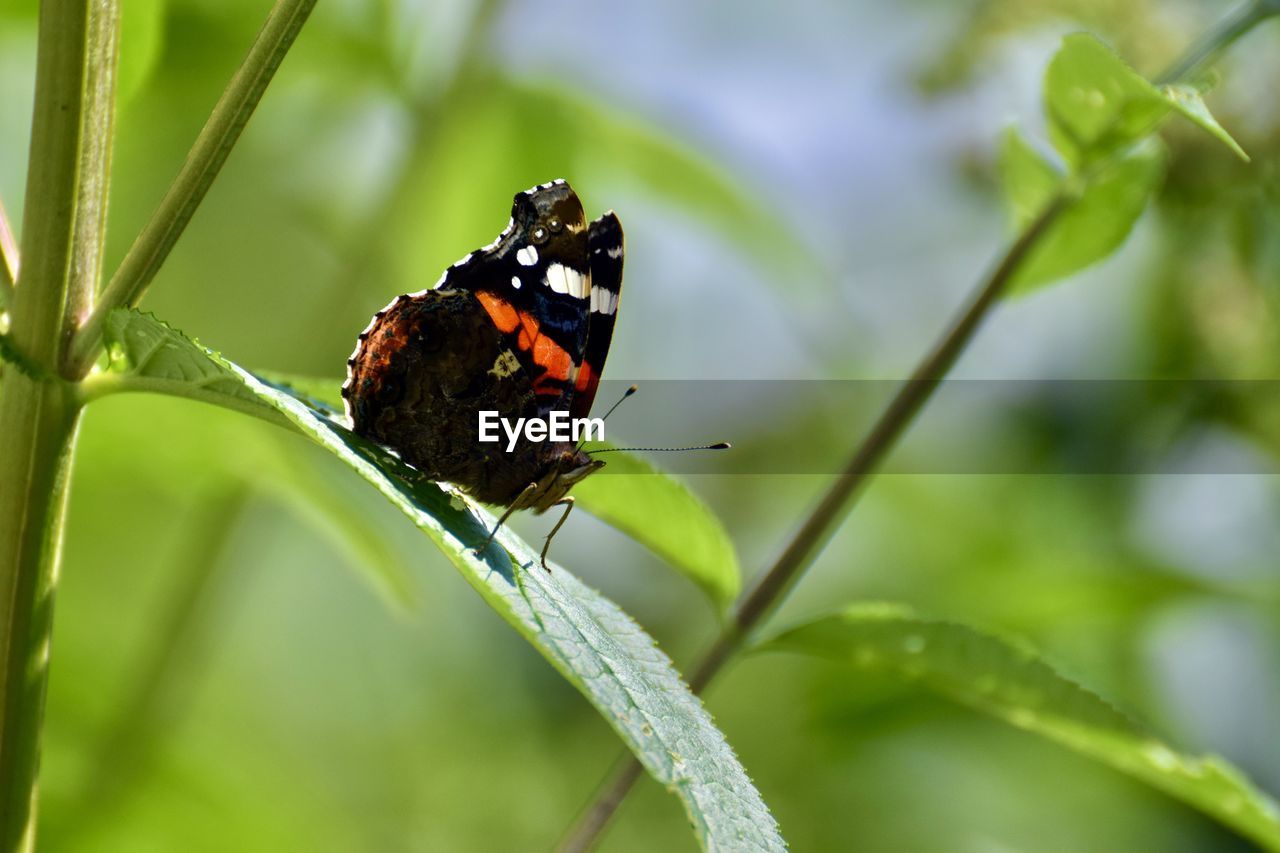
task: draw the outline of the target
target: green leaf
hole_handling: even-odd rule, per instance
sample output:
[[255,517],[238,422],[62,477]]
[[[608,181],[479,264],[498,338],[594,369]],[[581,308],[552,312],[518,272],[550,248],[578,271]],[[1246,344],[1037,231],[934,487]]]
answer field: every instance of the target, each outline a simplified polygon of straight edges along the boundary
[[1176,84],[1163,86],[1160,91],[1175,110],[1225,144],[1244,162],[1249,162],[1250,158],[1237,142],[1227,132],[1210,113],[1203,100],[1202,93],[1196,87],[1183,84]]
[[1209,113],[1197,89],[1183,85],[1156,87],[1130,68],[1108,47],[1086,32],[1067,36],[1045,73],[1044,100],[1051,141],[1070,169],[1064,174],[1014,130],[1008,130],[1001,145],[1000,164],[1006,203],[1015,226],[1021,230],[1037,217],[1053,197],[1064,193],[1072,200],[1021,266],[1010,290],[1024,293],[1080,270],[1110,255],[1124,242],[1164,172],[1164,149],[1149,135],[1173,111],[1182,114],[1226,144],[1237,156],[1248,157]]
[[1044,101],[1051,142],[1072,166],[1083,166],[1117,152],[1149,135],[1173,111],[1181,113],[1220,140],[1239,156],[1245,157],[1243,150],[1210,115],[1196,89],[1182,85],[1157,87],[1133,70],[1110,48],[1089,33],[1076,33],[1066,37],[1048,67],[1044,87]]
[[1003,135],[998,161],[1005,202],[1014,227],[1019,231],[1035,220],[1051,200],[1063,188],[1065,176],[1032,146],[1016,128],[1008,127]]
[[341,394],[342,380],[280,373],[268,371],[255,371],[256,375],[285,390],[316,408],[327,409],[337,413],[343,412],[344,406]]
[[1059,50],[1049,64],[1044,85],[1045,112],[1049,121],[1051,139],[1063,157],[1073,164],[1086,162],[1133,143],[1152,131],[1169,112],[1169,104],[1155,87],[1125,64],[1116,53],[1090,33],[1076,33],[1065,37]]
[[[1076,272],[1109,256],[1124,243],[1164,173],[1164,149],[1158,140],[1151,139],[1096,166],[1088,182],[1026,258],[1016,276],[1010,290],[1025,293]],[[1006,204],[1016,227],[1024,227],[1067,181],[1014,132],[1009,133],[1002,151],[1001,169],[1005,178]]]
[[[86,383],[85,390],[91,394],[97,385],[105,392],[117,390],[133,390],[163,393],[195,399],[243,412],[282,425],[287,425],[287,419],[247,388],[234,376],[209,359],[203,347],[152,316],[117,308],[104,322],[104,336],[108,361],[107,374]],[[125,380],[117,389],[115,380]]]
[[[134,376],[146,382],[149,371],[159,372],[161,384],[146,389],[212,401],[221,395],[232,408],[241,408],[245,395],[278,414],[289,427],[328,450],[369,483],[423,531],[481,596],[595,706],[653,777],[681,798],[700,842],[707,849],[785,850],[775,822],[718,728],[650,636],[615,605],[556,564],[547,572],[540,568],[537,552],[504,527],[492,545],[479,555],[473,550],[484,541],[496,519],[464,497],[424,480],[395,457],[350,432],[343,425],[290,394],[192,342],[150,316],[117,309],[106,326],[113,342],[144,357]],[[190,376],[194,394],[184,394],[181,376]],[[127,383],[110,390],[127,390]]]
[[699,586],[721,608],[732,602],[740,590],[740,568],[732,542],[723,526],[711,510],[681,482],[657,470],[643,460],[623,452],[609,452],[605,469],[575,486],[573,493],[579,506],[641,543]]
[[1173,750],[1095,694],[1057,672],[1026,647],[958,624],[921,618],[905,608],[888,605],[860,605],[786,631],[757,647],[764,650],[790,651],[830,658],[901,676],[955,700],[1112,767],[1199,810],[1268,849],[1280,851],[1280,810],[1275,801],[1252,785],[1239,770],[1219,758],[1190,756]]

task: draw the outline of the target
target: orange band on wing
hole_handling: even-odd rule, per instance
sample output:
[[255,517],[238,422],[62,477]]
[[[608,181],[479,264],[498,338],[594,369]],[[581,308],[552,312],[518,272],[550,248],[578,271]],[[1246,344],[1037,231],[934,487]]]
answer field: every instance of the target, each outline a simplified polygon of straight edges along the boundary
[[530,313],[521,311],[519,314],[519,321],[521,326],[520,345],[522,349],[531,349],[540,336],[540,328],[537,319]]
[[563,381],[568,379],[573,366],[573,362],[567,351],[546,336],[540,336],[535,340],[533,350],[534,362],[544,369],[544,377]]
[[[481,291],[475,295],[499,330],[505,334],[519,330],[517,341],[518,349],[532,352],[533,360],[543,371],[534,382],[535,391],[543,390],[541,384],[552,380],[565,381],[569,379],[574,365],[569,353],[547,336],[541,335],[538,321],[531,313],[516,310],[510,303],[497,296]],[[579,379],[580,388],[583,380]]]
[[496,326],[504,333],[509,333],[515,330],[520,324],[519,314],[511,304],[499,297],[486,292],[480,291],[475,294],[478,299]]
[[579,371],[575,383],[575,390],[581,392],[594,387],[598,382],[598,378],[595,374],[589,362],[583,361],[579,368]]

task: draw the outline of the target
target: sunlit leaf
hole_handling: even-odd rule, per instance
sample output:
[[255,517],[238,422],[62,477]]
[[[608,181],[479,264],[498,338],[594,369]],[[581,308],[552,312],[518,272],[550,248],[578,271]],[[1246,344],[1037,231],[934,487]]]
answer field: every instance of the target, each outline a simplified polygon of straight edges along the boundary
[[285,390],[316,408],[325,409],[335,413],[342,413],[344,409],[341,393],[343,379],[331,379],[319,377],[301,376],[268,371],[254,371],[257,376]]
[[[1098,166],[1093,176],[1030,253],[1015,277],[1012,290],[1025,292],[1074,273],[1109,256],[1124,243],[1163,174],[1164,150],[1158,140],[1150,139]],[[1066,179],[1053,177],[1057,171],[1013,132],[1009,133],[1002,151],[1001,171],[1005,177],[1006,201],[1016,227],[1025,227]]]
[[1035,149],[1015,127],[1009,127],[1002,138],[999,159],[999,167],[1004,197],[1013,225],[1020,230],[1036,219],[1053,197],[1063,187],[1065,175]]
[[1198,88],[1188,85],[1168,85],[1161,88],[1162,93],[1175,110],[1228,146],[1241,160],[1248,162],[1249,158],[1247,154],[1210,113]]
[[601,472],[576,485],[573,492],[578,505],[643,544],[699,586],[721,607],[730,603],[740,591],[740,572],[735,550],[726,530],[710,509],[681,482],[657,470],[641,459],[623,452],[611,452],[604,456],[608,466]]
[[1110,48],[1089,33],[1076,33],[1066,37],[1048,67],[1044,85],[1044,102],[1052,143],[1067,161],[1076,165],[1091,163],[1133,144],[1152,132],[1162,120],[1175,111],[1184,115],[1220,140],[1240,157],[1245,153],[1209,114],[1198,92],[1189,86],[1155,86],[1132,69]]
[[1237,769],[1219,758],[1191,756],[1174,750],[1095,694],[1066,678],[1024,646],[956,624],[920,618],[905,608],[888,605],[860,605],[786,631],[760,644],[760,649],[796,652],[844,661],[866,669],[896,674],[1011,724],[1054,741],[1131,776],[1198,809],[1268,849],[1280,851],[1280,806],[1252,785]]
[[1066,159],[1076,163],[1098,157],[1136,141],[1150,132],[1169,111],[1169,104],[1155,87],[1131,68],[1112,50],[1090,33],[1078,33],[1066,36],[1047,69],[1044,86],[1045,111],[1050,123],[1050,134],[1055,146]]
[[[680,797],[701,843],[708,849],[784,850],[778,827],[723,736],[652,639],[631,618],[559,565],[543,571],[536,552],[505,527],[481,555],[473,550],[483,542],[496,519],[466,499],[425,480],[389,453],[357,436],[301,400],[190,341],[152,317],[135,312],[116,311],[107,327],[114,341],[121,341],[119,357],[135,351],[142,359],[132,375],[145,381],[153,370],[159,375],[155,390],[207,400],[222,394],[237,409],[245,393],[282,417],[290,428],[324,447],[375,488],[424,532],[483,598],[592,703],[653,776]],[[185,395],[181,384],[186,375],[197,394]]]
[[183,396],[238,410],[283,425],[288,420],[244,386],[237,378],[210,360],[199,345],[154,317],[118,309],[110,314],[104,326],[109,375],[129,378],[133,389]]
[[1124,242],[1163,174],[1164,150],[1150,135],[1165,118],[1175,112],[1184,115],[1246,159],[1243,151],[1210,114],[1196,89],[1185,85],[1154,86],[1126,65],[1110,48],[1088,33],[1068,35],[1045,73],[1044,98],[1050,138],[1069,168],[1065,174],[1011,129],[1002,140],[1000,163],[1006,201],[1016,228],[1025,228],[1055,195],[1065,193],[1072,201],[1020,267],[1012,289],[1025,292],[1071,274],[1110,255]]

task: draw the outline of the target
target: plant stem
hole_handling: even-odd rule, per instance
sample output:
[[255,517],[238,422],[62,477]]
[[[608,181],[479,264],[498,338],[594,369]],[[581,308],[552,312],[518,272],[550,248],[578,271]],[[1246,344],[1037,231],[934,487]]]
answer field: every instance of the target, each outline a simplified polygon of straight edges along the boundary
[[115,308],[136,305],[190,221],[219,172],[313,8],[317,0],[278,0],[246,57],[227,86],[197,138],[183,166],[142,232],[138,235],[101,296],[100,303],[75,336],[70,365],[74,377],[84,376],[99,354],[106,315]]
[[0,430],[6,438],[0,445],[0,474],[6,481],[0,504],[0,590],[0,626],[4,627],[0,640],[0,688],[3,692],[0,723],[0,840],[6,850],[31,849],[34,843],[37,768],[49,652],[49,637],[65,510],[67,482],[78,415],[57,386],[32,380],[18,371],[8,371],[0,403]]
[[[701,693],[742,647],[754,627],[780,604],[789,590],[829,540],[854,503],[861,488],[934,392],[1008,285],[1018,266],[1070,202],[1060,195],[1050,202],[1012,245],[962,313],[922,361],[860,443],[844,469],[771,568],[762,573],[736,606],[730,620],[698,663],[689,684],[694,693]],[[1174,82],[1188,78],[1263,20],[1280,14],[1280,0],[1251,0],[1188,50],[1161,78],[1161,82]],[[623,760],[601,786],[599,793],[565,837],[558,849],[563,853],[577,853],[593,846],[640,775],[642,766],[632,758]]]
[[108,173],[118,14],[116,0],[45,0],[40,7],[35,96],[23,231],[21,282],[13,291],[10,343],[36,371],[8,370],[0,396],[0,536],[0,842],[5,850],[30,850],[34,844],[36,781],[48,661],[53,599],[62,540],[68,478],[80,408],[69,386],[56,376],[77,314],[89,305],[102,252],[102,230]]

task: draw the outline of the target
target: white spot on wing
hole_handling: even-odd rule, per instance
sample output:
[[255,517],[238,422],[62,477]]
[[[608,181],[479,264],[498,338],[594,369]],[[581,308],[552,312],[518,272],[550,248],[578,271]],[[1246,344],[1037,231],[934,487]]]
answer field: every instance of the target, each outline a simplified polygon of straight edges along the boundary
[[616,312],[618,301],[618,294],[601,287],[592,287],[590,297],[591,303],[590,308],[592,312],[612,315]]
[[607,253],[608,257],[612,259],[616,259],[621,257],[623,253],[623,247],[620,245],[608,249]]
[[534,266],[538,261],[538,253],[536,248],[530,246],[520,249],[517,253],[517,260],[521,265],[528,266]]
[[589,295],[589,281],[587,277],[573,268],[557,263],[553,263],[548,267],[545,279],[546,284],[555,292],[564,294],[581,299],[586,299]]
[[511,280],[511,284],[513,288],[518,290],[522,285],[521,279],[517,276],[512,276]]

